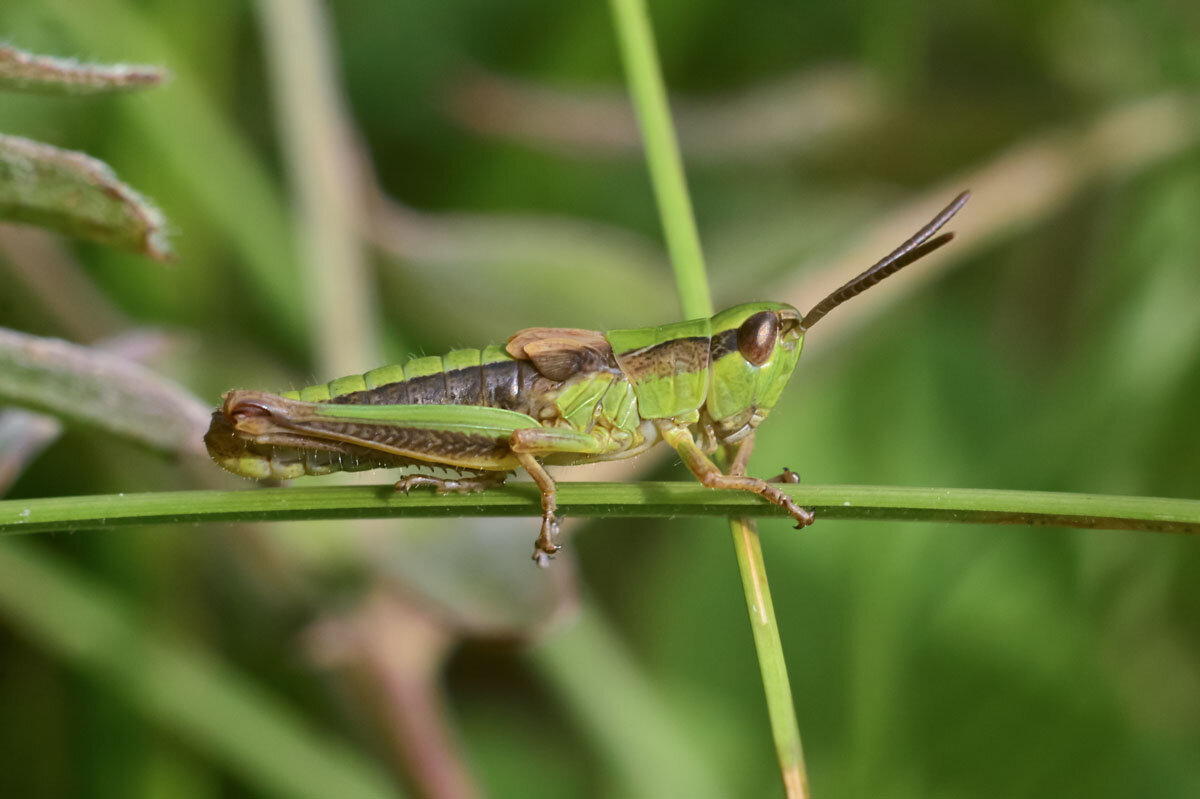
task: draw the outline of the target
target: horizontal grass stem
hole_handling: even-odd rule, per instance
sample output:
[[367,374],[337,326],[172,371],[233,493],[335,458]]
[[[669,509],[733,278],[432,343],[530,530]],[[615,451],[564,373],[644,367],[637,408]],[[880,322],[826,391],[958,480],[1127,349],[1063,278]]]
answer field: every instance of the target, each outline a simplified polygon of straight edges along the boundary
[[[257,490],[207,490],[0,500],[0,535],[174,523],[411,517],[540,516],[540,505],[536,486],[518,483],[476,494],[462,495],[415,491],[407,496],[394,491],[392,485],[265,488]],[[999,524],[1200,534],[1200,500],[998,490],[831,485],[800,485],[782,487],[800,504],[814,509],[819,522],[845,519]],[[781,516],[780,509],[751,494],[710,489],[684,482],[592,483],[579,482],[559,485],[559,509],[565,516],[620,517]]]

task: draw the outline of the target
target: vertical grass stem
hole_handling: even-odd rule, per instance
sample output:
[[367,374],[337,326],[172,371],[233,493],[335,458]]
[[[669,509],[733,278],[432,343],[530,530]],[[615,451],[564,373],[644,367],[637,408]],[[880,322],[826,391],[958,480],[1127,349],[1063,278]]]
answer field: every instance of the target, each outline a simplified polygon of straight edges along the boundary
[[685,318],[697,318],[711,315],[712,308],[702,251],[682,165],[682,161],[671,117],[649,17],[643,0],[610,0],[626,74],[644,144],[648,166]]
[[[643,139],[647,161],[675,274],[685,318],[710,316],[712,309],[704,262],[673,123],[671,118],[651,26],[644,0],[610,0],[626,75]],[[731,518],[730,523],[762,675],[770,720],[787,796],[792,799],[809,795],[799,733],[786,667],[756,527],[751,520]]]

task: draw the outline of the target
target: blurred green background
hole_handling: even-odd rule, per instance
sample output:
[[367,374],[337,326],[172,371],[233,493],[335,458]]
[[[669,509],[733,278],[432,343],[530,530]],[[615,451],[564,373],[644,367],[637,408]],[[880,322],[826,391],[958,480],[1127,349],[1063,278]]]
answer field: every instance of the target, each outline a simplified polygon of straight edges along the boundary
[[[989,487],[1200,497],[1200,5],[1175,2],[813,2],[654,0],[650,3],[718,306],[771,297],[806,305],[886,251],[963,187],[975,190],[951,247],[826,320],[758,441],[753,472],[796,468],[806,482]],[[160,0],[10,0],[0,7],[0,38],[36,53],[165,65],[175,76],[166,86],[125,97],[0,96],[0,130],[98,156],[167,213],[175,264],[6,227],[0,230],[0,326],[90,344],[142,327],[165,331],[169,345],[148,363],[212,404],[230,386],[281,390],[459,346],[481,346],[531,324],[607,328],[674,321],[679,312],[651,191],[628,108],[607,4],[534,1],[173,3]],[[542,573],[525,561],[534,520],[114,529],[0,542],[0,793],[6,796],[194,797],[308,794],[473,796],[778,796],[782,793],[729,533],[720,521],[600,521],[575,527],[567,557]],[[1197,797],[1200,783],[1200,546],[1179,536],[1038,529],[832,522],[795,535],[784,521],[762,523],[763,542],[816,797]],[[104,432],[68,426],[8,487],[12,498],[243,485],[196,458],[167,459]],[[682,467],[661,457],[636,476],[680,480]],[[305,23],[325,19],[332,73]]]

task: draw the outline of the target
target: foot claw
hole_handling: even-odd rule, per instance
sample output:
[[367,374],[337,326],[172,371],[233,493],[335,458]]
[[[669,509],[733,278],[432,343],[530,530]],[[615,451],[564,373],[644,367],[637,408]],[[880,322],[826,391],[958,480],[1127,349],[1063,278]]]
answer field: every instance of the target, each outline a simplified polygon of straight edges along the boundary
[[780,474],[770,479],[768,482],[772,482],[788,484],[798,484],[801,482],[798,474],[785,466]]
[[799,530],[814,523],[815,517],[812,512],[801,508],[799,510],[799,514],[793,514],[793,518],[795,518],[797,523],[794,529]]
[[545,568],[554,555],[562,549],[561,545],[556,542],[559,531],[559,526],[555,517],[551,514],[543,517],[540,533],[536,541],[532,558],[539,566]]
[[395,483],[395,491],[402,492],[408,496],[414,487],[423,487],[431,484],[423,480],[423,475],[407,475]]
[[539,540],[535,545],[532,559],[539,567],[544,568],[548,567],[555,554],[561,550],[562,546],[551,544],[545,545]]

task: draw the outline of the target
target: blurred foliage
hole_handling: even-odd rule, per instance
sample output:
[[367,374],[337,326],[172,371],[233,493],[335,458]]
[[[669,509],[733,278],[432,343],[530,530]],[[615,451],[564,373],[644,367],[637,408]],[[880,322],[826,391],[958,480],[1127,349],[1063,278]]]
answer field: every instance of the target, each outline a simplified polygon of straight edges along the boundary
[[0,219],[41,225],[68,234],[141,253],[160,260],[171,257],[164,230],[165,222],[160,212],[132,189],[121,183],[106,165],[81,153],[63,150],[22,138],[0,134]]
[[33,54],[0,44],[0,89],[55,94],[91,94],[132,90],[161,83],[167,74],[158,68],[120,64],[116,65],[81,64],[73,60]]
[[[131,682],[169,638],[254,690],[253,709],[358,750],[358,768],[403,772],[407,785],[433,785],[387,709],[391,677],[311,626],[334,611],[352,613],[381,583],[449,631],[453,640],[408,676],[418,689],[445,699],[445,751],[487,795],[642,796],[710,774],[724,796],[779,796],[778,775],[728,533],[720,521],[595,522],[570,542],[579,568],[562,559],[550,575],[515,572],[533,528],[520,522],[131,530],[17,542],[0,565],[0,794],[19,796],[260,796],[279,789],[250,778],[216,731],[202,741],[131,698]],[[1200,781],[1200,550],[1193,539],[1154,535],[838,522],[793,535],[783,521],[764,521],[761,534],[816,796],[1197,796]],[[1200,148],[1194,143],[1105,172],[1030,217],[1003,224],[929,283],[826,348],[820,335],[759,438],[752,470],[766,475],[787,463],[808,482],[995,487],[1200,497],[1200,355]],[[699,121],[731,118],[721,104],[839,64],[870,86],[871,114],[842,116],[844,127],[784,148],[757,114],[745,141],[766,141],[760,154],[741,146],[689,160],[689,178],[719,306],[793,286],[798,266],[834,258],[889,210],[950,176],[984,169],[1013,148],[1163,92],[1200,92],[1200,11],[1179,2],[782,3],[661,0],[651,3],[666,79]],[[580,100],[621,91],[620,67],[605,3],[358,2],[329,5],[338,82],[372,173],[362,184],[364,238],[374,242],[369,285],[382,318],[366,320],[392,359],[485,343],[536,323],[608,328],[677,318],[645,167],[634,150],[546,147],[544,137],[488,133],[463,112],[464,87],[482,73]],[[167,87],[134,96],[59,98],[4,95],[0,131],[95,155],[158,202],[171,223],[177,260],[169,269],[122,251],[71,241],[58,255],[72,277],[47,285],[32,279],[45,255],[0,230],[0,326],[89,344],[70,321],[95,313],[105,324],[170,326],[185,343],[154,367],[209,402],[232,385],[284,389],[333,377],[314,365],[311,314],[331,314],[303,290],[303,237],[289,213],[296,169],[280,141],[273,83],[254,6],[227,0],[188,5],[154,0],[16,0],[0,5],[0,37],[31,52],[79,55],[84,61],[158,63],[175,75]],[[27,464],[8,496],[25,497],[236,484],[211,469],[173,463],[117,437],[71,426]],[[88,615],[53,616],[87,604],[88,591],[130,636],[123,663],[93,668],[61,647],[87,638]],[[538,623],[481,634],[461,615],[483,596],[501,605],[516,580],[542,599]],[[657,774],[622,746],[619,724],[669,735]],[[964,251],[971,218],[995,215],[1007,198],[977,193],[962,217]],[[61,620],[61,637],[26,636],[27,617]],[[569,625],[578,576],[587,609],[585,635]],[[64,313],[55,286],[86,284],[75,306]],[[1136,127],[1109,144],[1119,151],[1146,151]],[[478,588],[456,607],[455,580]],[[192,701],[218,715],[228,708],[197,694]],[[536,648],[511,641],[545,635]]]
[[[170,258],[161,212],[135,191],[119,181],[107,164],[85,155],[22,138],[0,134],[0,220],[32,223],[108,245],[125,248],[163,261]],[[69,60],[31,54],[11,47],[0,45],[0,91],[20,91],[45,94],[92,94],[133,90],[161,83],[166,74],[159,68],[81,64]]]

